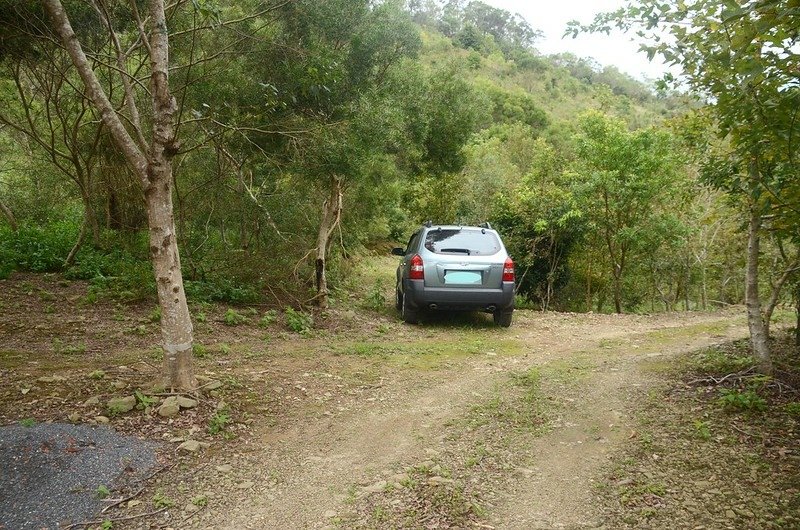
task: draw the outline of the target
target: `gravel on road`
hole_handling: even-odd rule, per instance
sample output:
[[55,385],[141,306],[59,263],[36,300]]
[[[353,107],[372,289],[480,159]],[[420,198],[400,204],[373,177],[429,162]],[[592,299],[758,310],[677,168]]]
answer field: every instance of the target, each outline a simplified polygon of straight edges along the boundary
[[110,491],[109,499],[118,497],[150,474],[152,469],[159,465],[157,458],[158,443],[121,435],[107,426],[97,426],[51,423],[42,423],[30,426],[12,425],[0,427],[0,529],[53,529],[67,525],[95,519],[109,501],[102,498]]

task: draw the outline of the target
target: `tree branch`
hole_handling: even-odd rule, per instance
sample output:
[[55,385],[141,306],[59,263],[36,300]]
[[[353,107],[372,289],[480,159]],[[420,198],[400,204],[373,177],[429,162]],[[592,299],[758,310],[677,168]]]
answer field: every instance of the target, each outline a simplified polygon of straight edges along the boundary
[[119,116],[115,111],[96,75],[89,65],[88,60],[76,35],[60,0],[42,0],[51,19],[53,28],[62,41],[87,89],[88,94],[124,155],[139,177],[144,189],[149,188],[149,181],[147,177],[148,161],[136,144],[126,129]]

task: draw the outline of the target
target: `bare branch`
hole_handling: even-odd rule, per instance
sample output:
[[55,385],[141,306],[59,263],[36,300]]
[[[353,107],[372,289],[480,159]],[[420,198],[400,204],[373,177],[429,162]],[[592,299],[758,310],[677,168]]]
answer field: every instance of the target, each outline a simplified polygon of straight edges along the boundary
[[126,64],[127,58],[122,49],[120,42],[112,25],[107,8],[104,1],[91,0],[92,5],[106,28],[112,43],[116,52],[117,67],[119,71],[123,87],[124,100],[130,112],[130,121],[141,149],[145,152],[148,148],[148,144],[144,137],[141,126],[141,122],[139,112],[135,100]]
[[130,135],[113,107],[94,72],[89,65],[88,60],[77,37],[74,32],[63,6],[60,0],[43,0],[46,10],[51,18],[55,32],[59,35],[87,89],[89,96],[97,108],[115,140],[126,158],[138,175],[145,189],[149,188],[147,173],[148,164],[147,160]]

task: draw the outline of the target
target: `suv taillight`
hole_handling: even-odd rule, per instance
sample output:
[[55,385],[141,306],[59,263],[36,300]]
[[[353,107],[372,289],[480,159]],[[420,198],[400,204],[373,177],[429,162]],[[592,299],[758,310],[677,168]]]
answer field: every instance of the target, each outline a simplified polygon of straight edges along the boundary
[[514,282],[515,278],[514,265],[512,260],[509,256],[505,261],[503,268],[502,281],[505,282]]
[[413,280],[420,280],[424,279],[424,270],[423,261],[421,257],[416,253],[410,260],[410,267],[409,278]]

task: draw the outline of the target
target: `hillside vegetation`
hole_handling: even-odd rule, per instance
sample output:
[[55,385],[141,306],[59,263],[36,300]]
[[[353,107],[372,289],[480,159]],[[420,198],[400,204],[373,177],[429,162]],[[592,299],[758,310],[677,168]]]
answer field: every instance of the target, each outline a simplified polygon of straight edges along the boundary
[[[537,30],[522,18],[479,2],[412,2],[351,0],[276,2],[178,2],[145,14],[123,2],[80,3],[56,0],[40,3],[3,1],[0,25],[0,143],[3,153],[0,200],[7,221],[0,230],[0,271],[63,272],[67,278],[90,279],[99,295],[128,301],[152,298],[157,290],[151,269],[172,271],[171,290],[195,302],[263,303],[280,307],[347,302],[351,270],[360,257],[405,240],[421,221],[470,224],[489,220],[503,235],[517,268],[519,303],[547,310],[641,312],[705,309],[743,302],[748,290],[752,322],[764,315],[765,338],[773,308],[800,292],[798,285],[797,189],[793,142],[797,121],[780,118],[797,100],[797,84],[791,77],[794,10],[757,1],[734,12],[715,2],[656,6],[645,0],[628,10],[599,16],[593,25],[573,31],[602,31],[613,24],[628,29],[660,27],[691,43],[689,48],[656,42],[648,49],[685,69],[680,93],[664,82],[648,86],[615,69],[567,54],[544,56],[536,51]],[[158,216],[154,194],[155,171],[172,200],[170,217]],[[60,45],[69,41],[58,24],[70,20],[88,63]],[[154,48],[169,50],[169,93],[158,88],[163,79]],[[154,233],[172,234],[172,219],[178,246],[161,256]],[[147,25],[165,14],[166,39],[156,39]],[[774,46],[754,61],[751,48],[760,38]],[[723,87],[746,82],[749,91],[732,99]],[[169,291],[157,291],[163,312],[172,315]],[[188,323],[188,311],[178,311],[165,321]],[[98,89],[87,92],[84,84],[94,74]],[[718,35],[722,23],[733,36],[727,41]],[[691,24],[699,31],[687,34],[680,25]],[[111,106],[96,97],[101,89]]]

